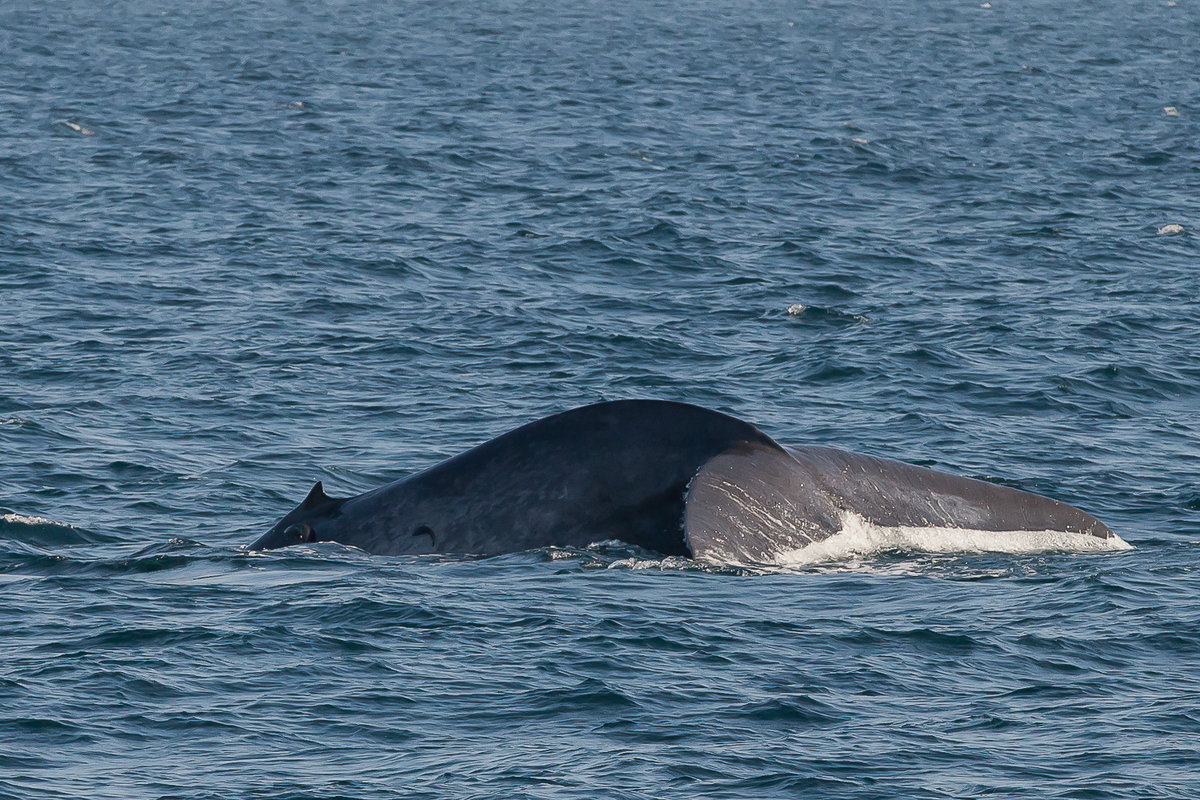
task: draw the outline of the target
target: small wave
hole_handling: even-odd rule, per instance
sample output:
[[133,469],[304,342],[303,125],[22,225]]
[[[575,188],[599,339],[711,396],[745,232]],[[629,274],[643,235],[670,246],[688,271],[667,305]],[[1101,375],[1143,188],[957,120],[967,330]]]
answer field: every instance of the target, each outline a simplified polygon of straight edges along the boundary
[[554,562],[561,561],[573,562],[577,567],[587,570],[609,569],[638,571],[653,570],[669,572],[699,572],[741,574],[745,571],[740,568],[706,563],[683,556],[662,554],[617,540],[607,540],[593,543],[584,548],[552,546],[528,551],[516,557],[532,556]]
[[777,554],[774,565],[785,567],[801,567],[825,562],[840,561],[891,552],[947,554],[952,553],[1003,553],[1007,554],[1068,553],[1083,553],[1128,550],[1134,547],[1118,536],[1106,539],[1086,534],[1057,531],[991,531],[938,527],[895,526],[891,527],[877,525],[852,512],[843,512],[842,529],[829,538],[798,549]]
[[67,523],[56,522],[47,518],[36,516],[28,516],[15,513],[5,513],[0,518],[0,522],[17,525],[40,526],[46,525],[70,529],[75,527]]
[[846,720],[846,715],[838,709],[809,695],[794,695],[789,697],[774,697],[747,703],[736,710],[739,715],[760,723],[777,724],[782,726],[835,724]]
[[703,569],[703,564],[681,556],[668,556],[663,558],[649,558],[629,557],[607,563],[606,568],[613,569],[648,570],[679,571]]
[[15,512],[5,512],[0,517],[0,536],[13,541],[44,548],[80,544],[94,544],[108,541],[108,538],[68,523],[56,521],[45,517],[20,514]]
[[68,120],[63,120],[62,124],[73,131],[84,136],[91,136],[96,135],[94,131],[76,122]]
[[835,308],[792,303],[786,309],[786,314],[791,317],[800,319],[809,323],[816,323],[850,325],[867,323],[869,319],[864,315],[840,310]]

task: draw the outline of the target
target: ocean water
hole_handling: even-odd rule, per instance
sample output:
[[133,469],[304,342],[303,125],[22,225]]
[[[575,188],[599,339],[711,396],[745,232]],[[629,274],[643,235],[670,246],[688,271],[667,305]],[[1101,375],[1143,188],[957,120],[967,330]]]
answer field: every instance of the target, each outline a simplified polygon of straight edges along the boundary
[[[1196,798],[1200,788],[1200,31],[1196,2],[647,2],[86,2],[0,6],[0,779],[1,798]],[[410,473],[532,419],[589,402],[633,396],[689,401],[739,415],[784,443],[840,446],[1038,491],[1093,511],[1134,547],[1094,553],[1037,541],[999,553],[973,537],[865,535],[853,546],[771,570],[716,569],[608,543],[484,558],[382,558],[327,544],[254,555],[244,549],[318,481],[348,496]]]

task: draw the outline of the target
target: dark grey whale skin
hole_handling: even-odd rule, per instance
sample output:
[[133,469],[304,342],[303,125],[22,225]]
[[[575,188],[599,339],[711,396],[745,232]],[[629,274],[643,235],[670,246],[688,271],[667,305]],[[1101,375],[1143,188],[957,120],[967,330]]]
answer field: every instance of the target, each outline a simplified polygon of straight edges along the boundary
[[670,402],[635,400],[603,403],[575,409],[527,424],[419,473],[350,499],[325,498],[319,483],[305,501],[250,547],[257,549],[279,548],[305,540],[341,542],[377,554],[457,553],[494,554],[555,545],[583,547],[600,540],[619,539],[665,554],[688,555],[681,528],[686,485],[707,460],[735,445],[750,443],[779,448],[756,427],[729,416],[690,405]]
[[555,545],[581,547],[603,540],[620,540],[661,553],[721,562],[768,563],[773,553],[795,549],[839,532],[844,511],[852,511],[879,525],[933,525],[992,531],[1050,530],[1079,532],[1105,538],[1116,535],[1093,516],[1071,506],[1035,494],[884,459],[821,447],[783,448],[756,427],[730,416],[684,403],[629,399],[586,406],[529,423],[414,475],[351,498],[328,498],[319,482],[301,504],[249,547],[255,551],[307,542],[334,541],[377,554],[498,554]]

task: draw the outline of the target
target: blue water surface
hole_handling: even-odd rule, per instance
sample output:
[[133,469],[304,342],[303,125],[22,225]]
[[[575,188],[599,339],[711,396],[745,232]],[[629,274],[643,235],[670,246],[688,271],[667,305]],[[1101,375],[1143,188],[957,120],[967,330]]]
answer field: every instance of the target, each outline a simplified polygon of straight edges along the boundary
[[[1200,114],[1200,18],[1194,1],[871,4],[852,2],[290,2],[65,2],[0,5],[0,763],[0,798],[1194,798],[1200,794]],[[479,558],[382,558],[330,544],[252,555],[243,550],[317,481],[344,496],[399,478],[532,419],[592,401],[637,397],[688,401],[739,415],[786,444],[819,443],[864,451],[1042,492],[1097,513],[1136,549],[1100,554],[887,551],[780,572],[709,568],[611,544]]]

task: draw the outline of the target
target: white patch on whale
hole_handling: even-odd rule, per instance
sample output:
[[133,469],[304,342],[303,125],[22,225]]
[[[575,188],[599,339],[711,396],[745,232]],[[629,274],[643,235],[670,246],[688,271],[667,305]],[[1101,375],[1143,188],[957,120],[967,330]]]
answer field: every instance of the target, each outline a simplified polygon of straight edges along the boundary
[[[987,553],[1022,554],[1055,553],[1086,553],[1130,550],[1134,547],[1118,536],[1103,538],[1089,534],[1060,531],[992,531],[930,526],[880,526],[853,512],[844,510],[841,514],[841,528],[838,533],[800,548],[781,551],[773,555],[770,566],[789,568],[868,557],[890,552],[941,554]],[[706,554],[705,562],[715,565],[732,566],[768,566],[740,564],[726,553],[712,551]]]

